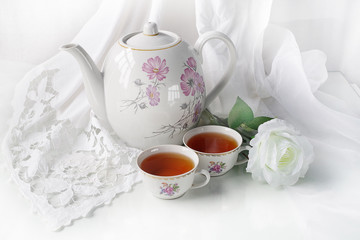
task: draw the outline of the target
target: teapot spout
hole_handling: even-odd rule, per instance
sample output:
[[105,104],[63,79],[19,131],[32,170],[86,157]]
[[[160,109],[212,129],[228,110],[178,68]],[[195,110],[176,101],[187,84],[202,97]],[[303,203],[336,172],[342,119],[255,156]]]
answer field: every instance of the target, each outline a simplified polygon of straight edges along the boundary
[[77,61],[79,65],[84,78],[84,82],[85,90],[88,100],[95,114],[99,119],[103,120],[107,120],[106,114],[104,90],[103,75],[99,70],[89,55],[80,45],[74,44],[66,44],[68,45],[63,45],[60,49],[64,51],[69,52]]

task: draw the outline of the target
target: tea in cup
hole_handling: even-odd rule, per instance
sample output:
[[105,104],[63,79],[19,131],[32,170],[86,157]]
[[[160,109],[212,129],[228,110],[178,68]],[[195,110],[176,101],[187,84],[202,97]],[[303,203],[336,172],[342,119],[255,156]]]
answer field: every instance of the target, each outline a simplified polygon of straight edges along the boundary
[[[175,145],[162,145],[150,148],[142,152],[137,159],[137,164],[140,170],[143,174],[143,182],[151,193],[155,196],[162,199],[172,199],[177,198],[185,194],[188,190],[203,187],[209,182],[210,178],[208,171],[204,170],[196,171],[199,161],[198,155],[186,147]],[[195,175],[201,175],[205,176],[205,181],[193,185]]]
[[196,152],[199,157],[200,162],[198,168],[208,170],[211,176],[219,176],[224,174],[230,170],[235,165],[239,165],[247,162],[247,159],[238,161],[238,157],[239,153],[245,150],[250,150],[249,146],[242,147],[242,137],[238,132],[230,128],[221,126],[210,125],[195,128],[189,131],[184,135],[183,140],[184,145]]

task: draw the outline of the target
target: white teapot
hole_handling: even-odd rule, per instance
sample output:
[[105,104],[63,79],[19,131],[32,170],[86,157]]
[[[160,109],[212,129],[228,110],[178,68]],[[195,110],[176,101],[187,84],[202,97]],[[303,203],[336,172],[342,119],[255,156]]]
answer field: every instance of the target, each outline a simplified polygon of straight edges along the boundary
[[[198,121],[201,113],[223,88],[231,77],[236,64],[236,50],[231,40],[225,35],[219,32],[212,31],[201,35],[193,48],[176,34],[168,31],[159,31],[155,23],[149,22],[145,24],[142,32],[137,32],[126,35],[116,42],[107,55],[103,65],[103,72],[100,72],[93,61],[81,46],[74,44],[63,45],[61,49],[69,52],[75,57],[79,64],[84,77],[85,90],[90,104],[97,117],[103,120],[107,120],[113,129],[128,145],[142,149],[161,144],[181,144],[184,133],[195,125]],[[220,39],[229,47],[230,58],[228,67],[220,81],[207,96],[205,92],[205,85],[201,66],[202,60],[202,48],[209,39]]]

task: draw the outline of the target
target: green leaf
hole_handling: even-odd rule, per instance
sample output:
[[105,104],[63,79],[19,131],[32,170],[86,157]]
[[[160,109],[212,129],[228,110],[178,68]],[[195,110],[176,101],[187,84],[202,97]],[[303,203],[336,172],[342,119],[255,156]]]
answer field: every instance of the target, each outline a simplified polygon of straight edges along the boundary
[[272,120],[272,118],[263,116],[259,116],[261,117],[257,117],[246,123],[247,127],[251,128],[252,129],[257,130],[260,125],[270,120]]
[[251,121],[254,117],[253,112],[249,106],[239,97],[237,97],[236,101],[229,114],[228,120],[228,124],[230,128],[236,128],[240,126],[241,124],[242,123]]

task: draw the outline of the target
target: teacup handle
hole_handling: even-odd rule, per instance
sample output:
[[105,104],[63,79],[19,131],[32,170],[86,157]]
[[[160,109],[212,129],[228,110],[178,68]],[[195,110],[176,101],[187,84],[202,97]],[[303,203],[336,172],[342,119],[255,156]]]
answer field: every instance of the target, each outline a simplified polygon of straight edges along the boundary
[[[239,160],[239,158],[238,158],[236,163],[233,165],[240,165],[245,163],[248,162],[248,159]],[[252,148],[249,146],[241,146],[239,151],[239,155],[242,151],[249,150]]]
[[229,81],[232,75],[236,65],[237,56],[235,47],[233,43],[229,37],[222,33],[217,31],[210,31],[201,35],[197,41],[196,42],[194,48],[199,58],[201,63],[203,63],[202,50],[204,45],[208,40],[213,39],[217,39],[221,40],[225,43],[228,48],[230,57],[229,63],[227,69],[221,78],[219,82],[206,97],[205,106],[206,108],[213,101],[222,90]]
[[205,178],[204,182],[196,184],[193,184],[191,188],[189,189],[194,189],[203,187],[203,186],[207,185],[210,180],[210,175],[208,171],[204,169],[200,169],[202,170],[200,172],[196,172],[195,175],[195,176],[198,175],[202,175],[206,177],[206,180]]

